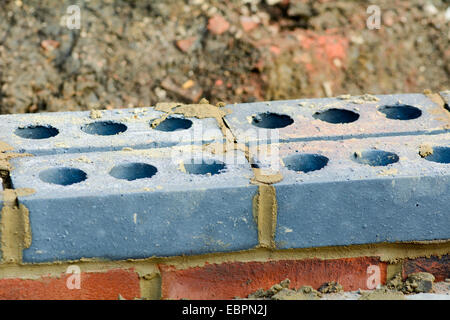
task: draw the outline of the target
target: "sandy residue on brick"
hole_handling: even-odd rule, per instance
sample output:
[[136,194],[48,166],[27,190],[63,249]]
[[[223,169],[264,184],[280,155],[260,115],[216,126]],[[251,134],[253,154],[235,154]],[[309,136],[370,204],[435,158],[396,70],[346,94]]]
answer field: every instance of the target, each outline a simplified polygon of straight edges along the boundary
[[425,91],[424,89],[424,94],[432,101],[437,105],[436,108],[432,108],[429,112],[434,116],[435,116],[435,120],[444,122],[444,123],[443,127],[448,129],[449,127],[450,129],[450,113],[446,110],[445,106],[445,102],[441,96],[437,93],[434,93],[430,90],[426,89]]
[[26,188],[14,190],[8,189],[3,191],[3,203],[4,205],[1,211],[0,230],[1,238],[0,236],[2,255],[2,260],[9,263],[14,263],[21,262],[23,249],[28,248],[31,244],[31,232],[29,218],[29,211],[23,204],[19,204],[17,200],[17,196],[24,196],[33,194],[36,190]]
[[433,148],[429,145],[424,144],[419,147],[419,155],[423,158],[427,157],[428,156],[433,154]]
[[260,247],[274,247],[274,237],[276,228],[277,210],[276,191],[274,186],[264,184],[260,184],[257,192],[253,199],[253,214],[256,222],[258,226],[258,239]]
[[89,117],[92,119],[97,119],[102,118],[103,114],[100,110],[91,110],[90,113]]

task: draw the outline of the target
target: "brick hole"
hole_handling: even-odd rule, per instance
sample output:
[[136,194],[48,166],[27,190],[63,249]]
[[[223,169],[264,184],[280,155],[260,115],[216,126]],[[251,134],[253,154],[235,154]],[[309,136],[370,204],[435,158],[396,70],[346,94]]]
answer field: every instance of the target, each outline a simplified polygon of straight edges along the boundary
[[380,108],[379,107],[379,111],[385,114],[388,119],[401,120],[412,120],[418,118],[422,115],[422,111],[419,109],[415,107],[407,105],[399,105],[397,106],[384,106]]
[[125,164],[121,164],[116,166],[111,170],[109,174],[113,177],[117,179],[121,179],[131,181],[139,179],[150,178],[158,172],[157,168],[151,165],[144,163],[127,163]]
[[84,125],[81,129],[86,133],[93,135],[100,135],[105,136],[114,135],[125,132],[127,130],[127,126],[123,124],[111,121],[97,121],[99,122],[95,122]]
[[434,147],[433,149],[433,153],[425,157],[423,157],[427,160],[440,163],[449,164],[450,162],[450,147]]
[[79,183],[87,179],[87,174],[83,171],[79,169],[73,168],[59,167],[61,168],[53,168],[42,171],[39,175],[39,178],[43,181],[47,183],[60,185],[65,186],[74,184]]
[[160,131],[169,132],[185,130],[186,130],[192,127],[192,121],[188,119],[178,118],[173,117],[169,117],[162,121],[157,127],[153,128]]
[[323,168],[327,165],[329,160],[327,157],[317,154],[294,154],[283,158],[283,162],[285,166],[290,170],[307,173],[307,172],[319,170]]
[[20,127],[15,130],[15,134],[20,137],[22,138],[29,139],[45,139],[53,137],[59,134],[59,130],[49,125],[29,125],[31,126],[24,127]]
[[267,113],[261,113],[255,116],[253,116],[252,123],[255,126],[262,128],[270,129],[283,128],[288,126],[292,124],[294,121],[291,117],[287,115],[283,115],[275,113],[265,112]]
[[202,160],[201,163],[197,163],[196,161],[192,160],[190,161],[192,162],[184,163],[184,167],[187,173],[191,174],[202,175],[213,175],[220,174],[222,170],[223,170],[227,167],[226,166],[223,162],[216,160],[213,162]]
[[350,123],[355,121],[359,119],[359,114],[349,110],[332,108],[322,112],[317,112],[312,116],[316,119],[317,119],[330,123],[335,124],[346,123]]
[[367,151],[359,152],[355,152],[352,157],[355,162],[362,164],[373,166],[386,166],[395,163],[399,161],[399,157],[395,153],[379,150],[369,150]]

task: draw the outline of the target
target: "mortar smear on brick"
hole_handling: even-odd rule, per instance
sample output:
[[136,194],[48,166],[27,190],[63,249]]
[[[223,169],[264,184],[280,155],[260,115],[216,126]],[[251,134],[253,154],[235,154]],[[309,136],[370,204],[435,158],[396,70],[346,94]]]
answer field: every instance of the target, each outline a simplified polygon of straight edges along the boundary
[[437,120],[443,121],[447,123],[445,126],[446,129],[450,128],[450,113],[446,110],[445,106],[445,102],[441,95],[437,93],[434,93],[428,90],[425,90],[424,93],[428,98],[438,105],[439,106],[429,111],[434,115],[435,115]]
[[[0,193],[0,202],[3,203],[0,214],[0,239],[1,261],[11,263],[17,263],[22,261],[22,250],[29,247],[31,243],[31,233],[29,219],[29,210],[23,205],[18,203],[17,199],[19,195],[29,195],[35,193],[35,190],[26,188],[16,190],[6,189]],[[18,157],[31,156],[27,154],[11,153],[12,147],[0,140],[0,169],[2,173],[3,178],[9,179],[9,172],[13,169],[9,163],[9,160]]]

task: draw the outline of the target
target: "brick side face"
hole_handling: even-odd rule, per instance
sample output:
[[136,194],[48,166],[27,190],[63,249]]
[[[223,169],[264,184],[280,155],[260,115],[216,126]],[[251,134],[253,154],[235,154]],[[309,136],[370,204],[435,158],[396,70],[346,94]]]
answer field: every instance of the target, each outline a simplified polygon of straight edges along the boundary
[[403,277],[406,278],[409,274],[419,272],[428,272],[434,275],[436,280],[434,281],[443,281],[448,278],[450,278],[450,255],[449,254],[440,257],[436,256],[424,257],[413,259],[408,259],[404,261],[403,266]]
[[162,299],[231,299],[237,296],[244,297],[260,288],[267,289],[273,285],[287,278],[291,279],[291,288],[297,288],[304,285],[310,285],[317,289],[322,284],[329,281],[338,281],[346,291],[361,289],[367,289],[368,280],[372,273],[368,271],[369,266],[379,267],[379,281],[383,284],[386,280],[386,264],[381,262],[375,257],[362,257],[331,260],[310,259],[298,260],[286,260],[262,262],[234,262],[218,264],[208,264],[202,267],[196,267],[182,270],[178,270],[172,266],[161,265],[162,285]]
[[139,275],[132,270],[113,269],[106,272],[80,273],[80,289],[68,289],[66,283],[71,274],[62,274],[58,277],[53,277],[45,276],[38,279],[22,279],[18,278],[4,279],[0,279],[0,299],[7,300],[117,300],[120,295],[126,299],[132,299],[140,296]]

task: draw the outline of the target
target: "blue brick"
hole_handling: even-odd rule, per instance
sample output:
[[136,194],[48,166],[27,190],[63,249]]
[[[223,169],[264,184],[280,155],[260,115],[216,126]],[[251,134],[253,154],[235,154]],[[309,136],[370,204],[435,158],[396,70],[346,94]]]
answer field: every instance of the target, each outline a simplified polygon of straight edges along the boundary
[[188,144],[199,144],[209,142],[222,141],[222,134],[214,119],[199,119],[193,118],[185,119],[180,115],[174,115],[156,129],[151,128],[150,123],[164,114],[151,108],[141,108],[139,109],[131,109],[109,110],[102,111],[102,117],[98,119],[90,119],[90,112],[65,112],[15,115],[0,115],[0,140],[12,146],[16,152],[29,153],[35,155],[48,155],[55,154],[121,150],[125,148],[141,149]]
[[[14,159],[12,163],[15,169],[12,173],[12,183],[15,188],[28,187],[36,190],[35,194],[28,196],[20,196],[18,200],[28,208],[32,235],[31,247],[23,251],[23,261],[28,262],[39,262],[85,258],[127,259],[161,256],[188,255],[242,250],[252,248],[258,244],[257,227],[253,217],[252,201],[258,187],[249,184],[249,179],[252,175],[251,169],[247,163],[240,165],[234,164],[236,159],[223,160],[227,168],[219,171],[220,167],[214,167],[213,174],[189,174],[196,171],[185,163],[186,173],[179,169],[178,164],[171,161],[169,150],[144,150],[132,152],[113,152],[48,156]],[[150,167],[136,167],[134,163],[149,164],[157,168],[156,175]],[[110,173],[117,177],[129,179],[146,176],[152,177],[128,181],[112,177]],[[113,169],[117,165],[127,164],[131,170]],[[66,171],[46,171],[66,167]],[[243,153],[238,153],[239,160],[245,159]]]
[[233,112],[225,117],[226,122],[240,143],[255,141],[269,141],[278,137],[273,135],[278,127],[279,142],[311,141],[318,140],[339,140],[344,139],[425,134],[436,134],[449,132],[448,122],[439,116],[441,107],[422,94],[396,94],[394,95],[377,95],[375,101],[366,101],[359,97],[352,97],[348,99],[331,98],[319,99],[306,99],[236,104],[225,106]]
[[[432,136],[396,137],[357,139],[344,141],[315,141],[283,144],[279,146],[279,153],[283,163],[279,168],[285,179],[275,185],[278,211],[275,241],[278,248],[299,248],[407,241],[450,239],[450,133]],[[423,158],[419,154],[422,145],[433,149],[434,153]],[[269,166],[263,159],[259,159],[261,167]]]

